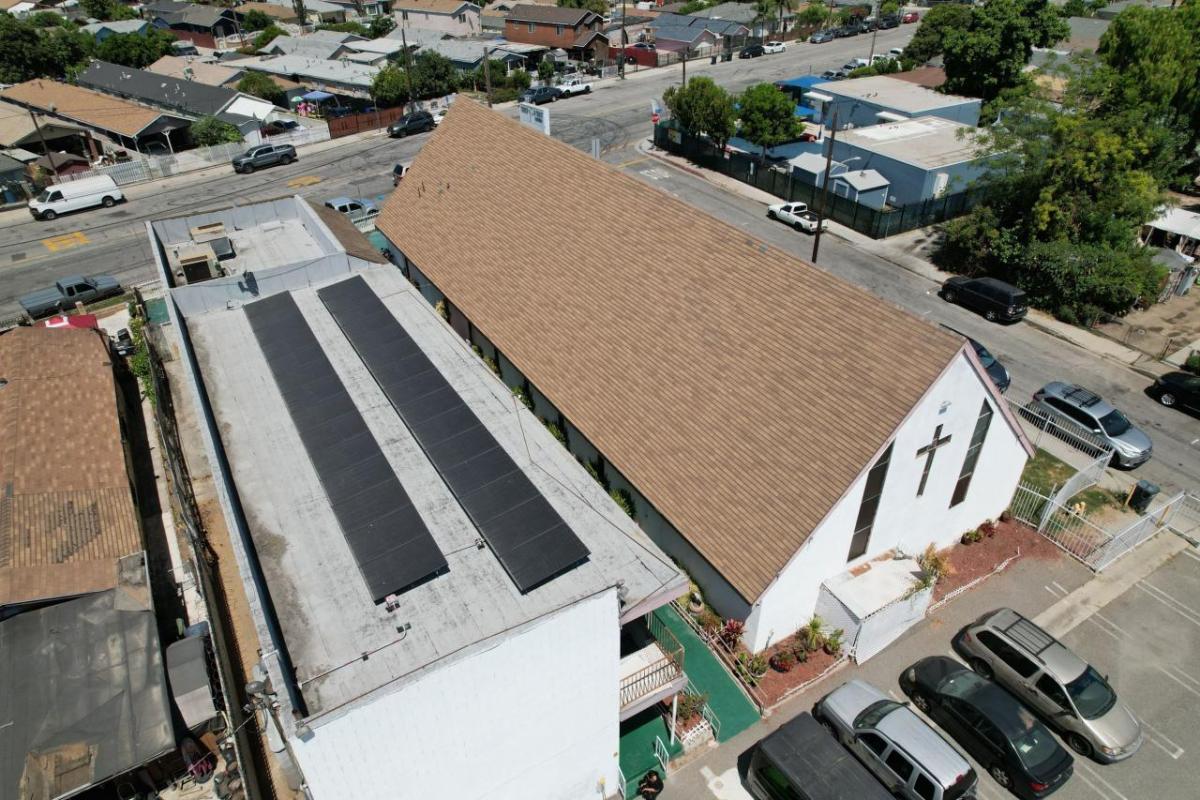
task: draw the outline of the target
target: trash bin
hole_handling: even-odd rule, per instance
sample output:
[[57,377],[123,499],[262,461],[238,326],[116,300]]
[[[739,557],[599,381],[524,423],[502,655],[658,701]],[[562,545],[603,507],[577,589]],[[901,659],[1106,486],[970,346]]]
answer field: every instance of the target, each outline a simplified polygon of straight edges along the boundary
[[722,54],[722,60],[726,62],[732,61],[733,56],[732,52],[726,52]]
[[1143,479],[1138,481],[1130,496],[1127,504],[1133,510],[1139,514],[1145,514],[1152,500],[1160,492],[1160,486]]
[[711,58],[710,64],[714,65],[718,63],[718,57],[715,53]]

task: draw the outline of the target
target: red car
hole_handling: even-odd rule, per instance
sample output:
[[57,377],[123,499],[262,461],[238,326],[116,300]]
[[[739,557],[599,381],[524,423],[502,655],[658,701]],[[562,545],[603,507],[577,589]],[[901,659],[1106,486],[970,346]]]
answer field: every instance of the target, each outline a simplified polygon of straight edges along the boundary
[[910,11],[903,14],[901,19],[902,23],[914,23],[919,20],[919,16],[917,12]]

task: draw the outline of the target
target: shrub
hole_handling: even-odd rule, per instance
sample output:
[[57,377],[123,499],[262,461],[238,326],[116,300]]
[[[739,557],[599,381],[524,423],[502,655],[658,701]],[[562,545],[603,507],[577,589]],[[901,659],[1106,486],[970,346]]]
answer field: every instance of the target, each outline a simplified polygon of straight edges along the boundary
[[983,538],[983,534],[978,530],[970,530],[963,533],[960,540],[963,545],[967,545],[978,542]]
[[628,490],[621,488],[613,488],[609,490],[609,495],[618,506],[632,519],[636,519],[636,510],[633,501],[632,496]]
[[748,665],[750,673],[755,679],[760,678],[766,674],[769,665],[766,658],[762,654],[758,654],[749,659]]
[[1012,515],[1010,511],[1006,509],[1007,510],[1002,511],[998,518],[1001,523],[1006,523],[1012,520]]
[[679,721],[685,723],[701,713],[709,697],[707,693],[697,694],[686,692],[678,694],[677,711],[677,716]]
[[519,386],[512,389],[512,393],[528,410],[532,411],[534,407],[532,399],[531,399],[523,386]]
[[445,299],[441,299],[436,302],[434,307],[435,311],[443,320],[448,322],[450,318],[449,308]]
[[727,619],[720,633],[721,640],[730,648],[734,648],[744,631],[745,623],[742,621],[734,619]]
[[591,460],[582,461],[585,468],[591,477],[604,488],[608,489],[608,482],[603,472],[603,466],[601,461],[598,457],[595,461]]
[[495,359],[488,355],[484,355],[483,360],[486,366],[498,377],[500,377],[500,369]]
[[721,618],[715,611],[710,608],[705,608],[699,616],[697,621],[703,631],[711,636],[716,635],[717,631],[721,628],[722,622]]
[[1200,374],[1200,351],[1192,351],[1183,364],[1183,369],[1188,372],[1195,374]]
[[775,653],[770,659],[770,666],[777,671],[783,673],[791,671],[795,666],[798,660],[791,650],[785,649]]
[[824,651],[831,656],[839,656],[842,650],[842,638],[844,635],[844,629],[836,629],[825,637]]
[[989,520],[981,524],[978,530],[982,535],[988,538],[993,538],[996,532],[996,527],[995,523]]
[[555,423],[547,420],[542,420],[547,429],[558,442],[565,447],[567,446],[567,436],[563,429]]
[[941,579],[951,574],[952,569],[946,557],[936,551],[931,543],[919,558],[918,562],[924,573],[934,581]]
[[792,646],[791,652],[797,663],[803,663],[807,662],[809,656],[809,652],[804,642],[797,640]]
[[820,649],[824,645],[825,639],[822,629],[822,621],[818,616],[814,615],[809,622],[797,633],[797,638],[808,652],[814,652]]

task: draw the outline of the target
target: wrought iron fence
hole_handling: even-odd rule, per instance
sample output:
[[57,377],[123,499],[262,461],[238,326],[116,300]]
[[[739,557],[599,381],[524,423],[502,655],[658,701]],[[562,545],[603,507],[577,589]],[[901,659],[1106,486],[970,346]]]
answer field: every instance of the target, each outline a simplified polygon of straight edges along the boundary
[[721,150],[705,139],[688,135],[667,121],[656,125],[654,136],[655,145],[676,155],[682,156],[705,168],[722,173],[789,202],[803,202],[830,219],[873,238],[883,238],[951,219],[968,212],[978,198],[974,192],[965,191],[902,206],[876,209],[830,193],[827,197],[822,187],[796,179],[790,170],[776,169],[761,163],[757,156]]
[[1027,431],[1035,448],[1039,447],[1045,436],[1052,436],[1095,459],[1110,458],[1114,449],[1107,439],[1075,422],[1065,417],[1053,414],[1030,402],[1022,404],[1007,397],[1007,402],[1014,413],[1030,427]]

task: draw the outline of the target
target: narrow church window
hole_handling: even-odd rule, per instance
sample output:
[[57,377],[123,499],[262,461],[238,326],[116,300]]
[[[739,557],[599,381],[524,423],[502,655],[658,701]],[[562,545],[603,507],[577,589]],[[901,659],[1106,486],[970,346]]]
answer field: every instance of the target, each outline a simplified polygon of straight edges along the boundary
[[868,473],[847,561],[852,560],[864,554],[867,549],[884,484],[886,479],[894,441],[884,451]]
[[962,502],[966,497],[980,453],[988,431],[993,413],[989,403],[984,400],[959,477],[955,486],[950,505],[952,507]]
[[925,456],[925,462],[916,495],[922,497],[937,449],[949,443],[952,435],[941,436],[943,425],[938,425],[935,429],[931,443],[917,450],[917,457]]

